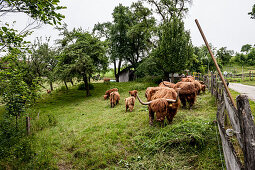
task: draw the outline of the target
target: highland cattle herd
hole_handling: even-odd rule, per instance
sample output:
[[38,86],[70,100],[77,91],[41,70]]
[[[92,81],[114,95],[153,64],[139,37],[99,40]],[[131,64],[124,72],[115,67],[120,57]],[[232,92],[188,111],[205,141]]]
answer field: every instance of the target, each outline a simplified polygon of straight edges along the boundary
[[[146,103],[140,99],[137,90],[129,91],[130,96],[125,99],[126,113],[128,109],[131,113],[134,109],[136,97],[142,105],[148,105],[149,115],[149,124],[153,126],[154,117],[154,113],[156,113],[156,120],[161,123],[161,126],[164,126],[164,122],[165,118],[167,119],[169,124],[171,123],[179,108],[182,104],[182,108],[186,108],[188,102],[189,107],[187,108],[191,109],[194,104],[196,100],[196,96],[200,94],[202,90],[204,93],[206,88],[205,84],[201,81],[195,80],[195,78],[191,76],[187,76],[180,81],[175,84],[170,82],[164,81],[161,82],[158,87],[149,87],[146,89],[145,96],[147,99]],[[105,92],[104,98],[105,100],[110,99],[110,105],[112,108],[118,104],[120,100],[120,96],[116,87]]]

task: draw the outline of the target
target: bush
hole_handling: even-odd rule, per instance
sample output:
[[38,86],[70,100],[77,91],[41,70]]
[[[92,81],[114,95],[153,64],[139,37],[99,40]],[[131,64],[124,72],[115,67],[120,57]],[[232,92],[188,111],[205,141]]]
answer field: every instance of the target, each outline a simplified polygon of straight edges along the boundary
[[[78,90],[86,90],[85,85],[86,84],[82,83],[78,85]],[[94,89],[94,85],[90,83],[89,84],[89,90],[93,90]]]

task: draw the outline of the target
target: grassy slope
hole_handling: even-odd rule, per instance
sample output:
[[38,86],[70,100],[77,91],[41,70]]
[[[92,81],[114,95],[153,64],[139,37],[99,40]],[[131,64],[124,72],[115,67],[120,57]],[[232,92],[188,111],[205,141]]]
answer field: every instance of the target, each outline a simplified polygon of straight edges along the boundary
[[[85,92],[72,89],[68,91],[59,91],[51,95],[37,105],[31,112],[33,112],[32,116],[33,134],[31,138],[34,138],[33,148],[36,154],[29,164],[21,166],[27,167],[55,169],[53,168],[76,169],[122,168],[143,169],[219,169],[221,166],[221,162],[216,138],[214,121],[216,116],[216,109],[214,100],[208,93],[201,95],[197,98],[197,102],[192,110],[180,109],[174,119],[172,124],[161,129],[158,123],[153,127],[149,126],[149,120],[147,107],[140,105],[137,100],[134,111],[125,113],[125,107],[124,98],[128,96],[128,90],[138,89],[141,97],[145,100],[144,93],[149,84],[135,83],[114,83],[108,84],[95,83],[95,89],[91,91],[92,96],[85,98]],[[111,109],[109,101],[104,101],[102,96],[106,90],[114,87],[119,88],[121,99],[120,104]],[[36,118],[39,112],[39,119]]]

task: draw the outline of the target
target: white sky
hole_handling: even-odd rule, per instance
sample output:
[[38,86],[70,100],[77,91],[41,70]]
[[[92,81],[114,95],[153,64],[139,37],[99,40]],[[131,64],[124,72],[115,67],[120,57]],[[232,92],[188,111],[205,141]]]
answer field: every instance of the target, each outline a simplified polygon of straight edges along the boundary
[[[211,43],[218,48],[226,46],[229,50],[233,50],[240,53],[241,46],[245,44],[255,44],[255,20],[250,18],[250,17],[247,13],[251,11],[252,6],[255,2],[253,0],[193,0],[193,4],[190,8],[189,12],[185,19],[185,24],[186,30],[190,30],[192,41],[195,46],[200,46],[204,43],[200,34],[197,28],[194,20],[197,18],[206,36],[209,43]],[[85,30],[91,31],[94,25],[94,24],[103,22],[112,21],[112,14],[114,7],[121,3],[126,6],[130,6],[136,0],[61,0],[61,5],[68,7],[62,13],[67,17],[63,20],[68,24],[69,29],[81,27]],[[51,27],[53,26],[44,26],[39,29],[34,31],[34,33],[28,38],[31,42],[37,37],[51,36],[54,39],[58,39],[58,32]],[[24,28],[28,20],[24,14],[20,14],[17,16],[9,15],[1,18],[2,21],[9,21],[12,19],[17,21],[16,25],[18,30]]]

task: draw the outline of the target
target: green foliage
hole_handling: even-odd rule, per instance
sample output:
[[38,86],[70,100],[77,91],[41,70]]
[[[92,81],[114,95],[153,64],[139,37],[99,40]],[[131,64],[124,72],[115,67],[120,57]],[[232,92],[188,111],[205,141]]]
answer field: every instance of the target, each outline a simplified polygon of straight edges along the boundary
[[231,58],[234,53],[233,51],[229,50],[227,50],[227,47],[222,47],[218,50],[217,51],[216,57],[221,60],[222,65],[224,65],[228,64]]
[[252,8],[251,12],[247,13],[250,15],[251,19],[255,19],[255,3]]
[[0,71],[0,79],[1,83],[2,99],[5,104],[6,111],[11,115],[15,116],[19,116],[20,114],[24,113],[26,109],[29,105],[33,103],[37,96],[36,92],[37,88],[37,83],[36,79],[30,79],[28,78],[29,74],[29,70],[28,69],[27,64],[24,60],[22,61],[21,61],[16,57],[22,55],[18,53],[14,54],[10,54],[2,58],[1,63],[3,65],[5,65],[5,69],[1,70]]
[[138,1],[140,2],[133,3],[130,7],[126,7],[120,4],[115,8],[112,14],[114,19],[112,23],[108,23],[110,22],[95,25],[93,31],[97,33],[100,37],[104,37],[109,46],[108,52],[110,56],[110,60],[114,65],[114,71],[117,82],[118,80],[118,74],[123,66],[128,66],[132,67],[136,70],[140,61],[146,57],[146,52],[151,50],[153,46],[152,40],[151,40],[155,30],[155,25],[156,23],[151,11],[147,8],[143,6],[142,2]]
[[170,72],[171,73],[177,73],[182,71],[185,70],[189,59],[192,55],[193,51],[191,43],[190,38],[189,32],[185,31],[184,28],[184,24],[182,20],[178,18],[174,17],[171,22],[163,23],[164,24],[160,27],[159,34],[159,44],[158,46],[153,53],[154,58],[157,65],[161,66],[160,69],[164,72],[164,76],[167,78]]
[[101,41],[89,33],[85,32],[80,29],[76,30],[75,28],[72,32],[68,32],[65,27],[62,33],[65,37],[58,43],[64,45],[61,53],[58,58],[58,64],[56,68],[56,72],[61,80],[66,81],[75,77],[79,78],[83,78],[84,83],[87,88],[87,95],[89,95],[88,80],[89,77],[98,72],[105,71],[107,68],[108,60],[105,53],[106,44]]
[[5,0],[1,2],[2,7],[0,10],[1,13],[5,12],[8,13],[16,12],[25,13],[29,15],[32,19],[43,21],[44,23],[53,24],[60,24],[60,21],[65,17],[62,14],[55,12],[62,9],[64,9],[67,7],[60,6],[58,5],[60,1],[58,0],[47,0],[49,1],[41,0],[34,1],[28,0],[23,0],[19,1],[15,0]]
[[21,166],[19,165],[26,163],[26,164],[30,162],[34,155],[34,152],[32,148],[33,141],[33,137],[26,137],[25,134],[25,126],[24,121],[25,123],[25,117],[23,116],[21,117],[23,118],[18,120],[18,124],[21,125],[19,129],[16,128],[15,123],[15,117],[13,116],[8,115],[4,114],[5,115],[1,115],[0,128],[0,136],[1,140],[0,145],[0,166],[3,167],[8,167],[12,169],[17,169]]
[[248,44],[246,44],[241,47],[241,52],[245,52],[247,54],[249,52],[252,47],[252,45]]

